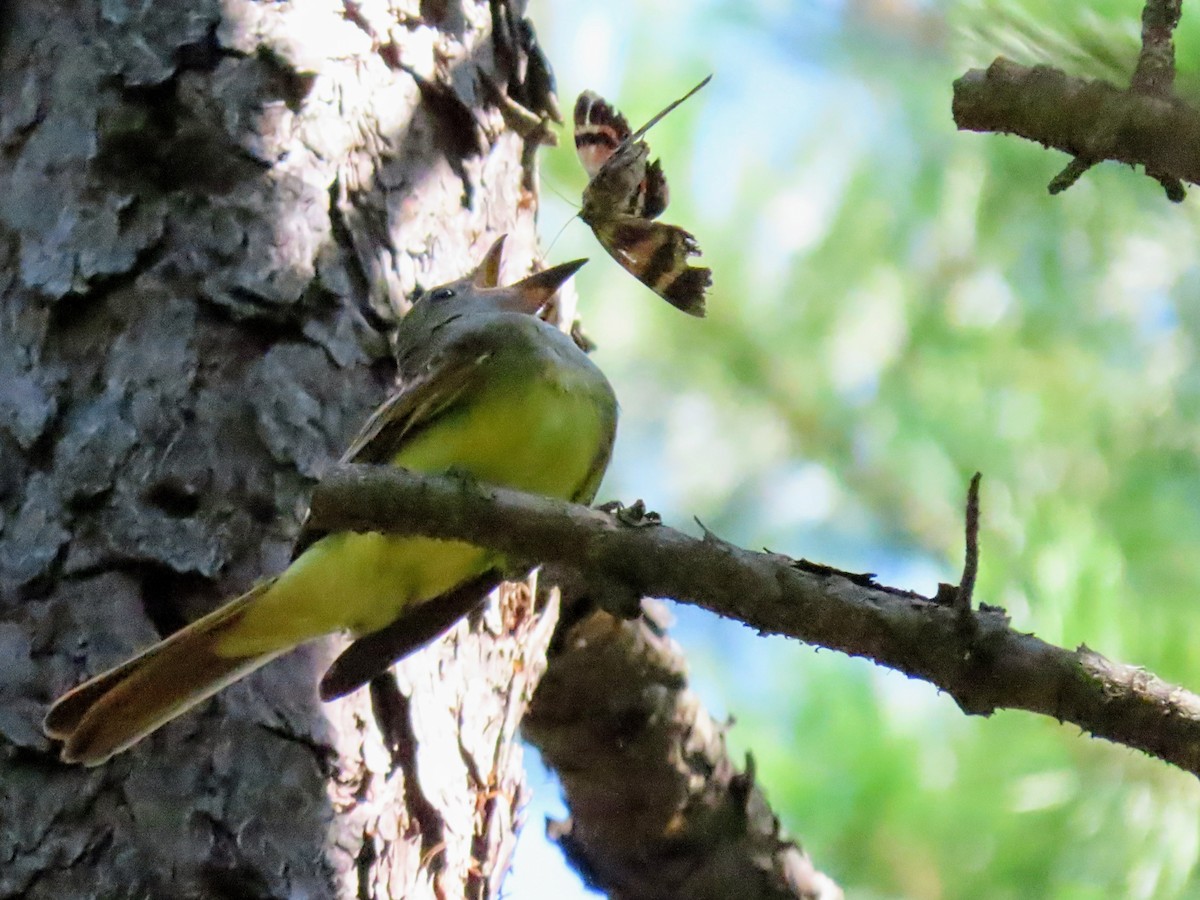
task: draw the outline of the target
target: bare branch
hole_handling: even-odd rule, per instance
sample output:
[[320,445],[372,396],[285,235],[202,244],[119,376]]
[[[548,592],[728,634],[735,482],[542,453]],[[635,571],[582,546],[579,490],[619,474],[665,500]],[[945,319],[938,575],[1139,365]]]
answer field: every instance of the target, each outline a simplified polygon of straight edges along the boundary
[[1159,182],[1172,202],[1181,202],[1185,195],[1183,181],[1197,183],[1200,158],[1194,139],[1200,132],[1199,113],[1173,95],[1175,56],[1172,34],[1181,16],[1181,0],[1146,0],[1142,17],[1142,48],[1128,91],[1102,81],[1077,79],[1049,66],[1025,67],[1000,57],[985,71],[971,70],[954,83],[953,115],[958,129],[1015,134],[1071,154],[1073,158],[1048,186],[1050,194],[1057,194],[1073,185],[1085,171],[1100,161],[1109,160],[1144,166],[1147,175]]
[[1142,14],[1142,46],[1135,72],[1131,80],[1131,87],[1134,91],[1166,97],[1171,96],[1175,73],[1175,55],[1172,34],[1181,17],[1181,0],[1147,0]]
[[751,760],[742,772],[728,755],[723,728],[714,722],[689,688],[683,651],[665,633],[661,605],[648,600],[644,616],[626,622],[585,602],[566,605],[560,629],[548,655],[548,666],[523,722],[523,732],[560,777],[572,818],[547,823],[547,831],[590,885],[613,897],[738,897],[747,900],[841,900],[842,892],[781,829],[755,780]]
[[1135,667],[1114,663],[1083,646],[1072,652],[1011,628],[1004,610],[983,604],[974,614],[975,628],[964,637],[957,609],[920,595],[875,584],[871,579],[774,554],[746,551],[710,535],[700,541],[667,527],[626,527],[614,516],[588,508],[450,477],[423,476],[390,467],[344,466],[331,473],[314,492],[312,514],[316,526],[331,530],[378,530],[462,539],[497,549],[513,559],[557,564],[606,582],[621,582],[640,595],[670,597],[741,621],[762,632],[781,634],[871,660],[927,681],[951,695],[966,713],[988,715],[1000,708],[1024,709],[1076,724],[1096,736],[1142,750],[1195,774],[1200,774],[1200,698]]
[[1075,184],[1082,175],[1092,167],[1093,163],[1077,156],[1070,161],[1059,174],[1054,177],[1048,186],[1048,191],[1052,195],[1062,192]]
[[1078,159],[1052,182],[1052,189],[1062,190],[1076,179],[1084,168],[1106,159],[1144,167],[1151,177],[1200,184],[1200,113],[1178,98],[1117,88],[1103,81],[1079,79],[1047,66],[1025,67],[1001,57],[985,70],[972,69],[954,83],[953,114],[958,129],[1013,134],[1060,150]]
[[981,474],[976,472],[970,481],[965,516],[965,554],[963,571],[956,593],[956,606],[961,616],[969,616],[972,606],[972,600],[978,571],[979,557],[978,539],[980,510],[979,505],[979,493]]

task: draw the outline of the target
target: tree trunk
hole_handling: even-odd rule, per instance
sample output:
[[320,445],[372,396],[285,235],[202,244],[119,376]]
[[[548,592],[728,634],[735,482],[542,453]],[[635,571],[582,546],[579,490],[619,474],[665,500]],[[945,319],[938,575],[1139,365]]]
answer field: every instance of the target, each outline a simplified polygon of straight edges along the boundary
[[521,588],[398,669],[397,690],[362,691],[322,708],[314,684],[335,646],[316,645],[282,658],[96,770],[60,765],[38,727],[46,705],[56,694],[147,645],[285,564],[308,488],[389,389],[392,367],[384,334],[415,289],[462,274],[500,232],[509,232],[509,275],[528,263],[536,203],[522,138],[507,128],[485,76],[512,98],[527,102],[543,69],[527,65],[531,38],[517,11],[501,0],[386,4],[307,0],[303,3],[11,0],[0,8],[0,748],[0,897],[410,897],[495,895],[511,846],[523,783],[514,732],[543,664],[548,629]]

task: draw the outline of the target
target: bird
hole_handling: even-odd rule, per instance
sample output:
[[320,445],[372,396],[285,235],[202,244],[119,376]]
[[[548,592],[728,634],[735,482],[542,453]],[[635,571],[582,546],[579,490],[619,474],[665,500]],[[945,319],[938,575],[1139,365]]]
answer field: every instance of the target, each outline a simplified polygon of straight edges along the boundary
[[[498,286],[504,240],[501,236],[474,270],[457,280],[423,292],[397,326],[395,345],[400,387],[369,418],[342,458],[342,462],[390,464],[425,473],[455,472],[478,481],[582,503],[592,501],[611,457],[618,416],[617,399],[605,375],[569,337],[536,315],[586,259],[557,265],[504,287]],[[43,732],[61,744],[62,761],[96,767],[223,688],[301,644],[336,631],[366,637],[404,622],[407,611],[426,622],[441,597],[504,564],[495,552],[465,542],[370,532],[318,532],[306,519],[290,566],[125,662],[77,686],[53,702],[43,721]]]

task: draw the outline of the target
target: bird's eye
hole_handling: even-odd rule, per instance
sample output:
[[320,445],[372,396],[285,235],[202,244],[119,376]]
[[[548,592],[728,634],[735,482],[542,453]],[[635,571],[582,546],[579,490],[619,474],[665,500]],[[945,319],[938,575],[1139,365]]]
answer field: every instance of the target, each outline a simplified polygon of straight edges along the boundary
[[454,289],[446,287],[441,287],[432,291],[429,296],[430,301],[436,302],[451,299],[457,294]]

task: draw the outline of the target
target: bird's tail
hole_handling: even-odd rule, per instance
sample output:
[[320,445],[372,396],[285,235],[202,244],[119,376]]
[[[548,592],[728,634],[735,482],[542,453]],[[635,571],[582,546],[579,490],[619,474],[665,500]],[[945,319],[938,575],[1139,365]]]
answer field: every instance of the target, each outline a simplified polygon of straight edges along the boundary
[[221,652],[221,640],[235,630],[242,617],[272,586],[273,580],[264,582],[126,662],[82,684],[59,698],[48,711],[42,726],[48,737],[63,741],[61,756],[64,762],[77,762],[87,766],[97,766],[215,693],[270,661],[291,646],[249,655],[231,655]]

